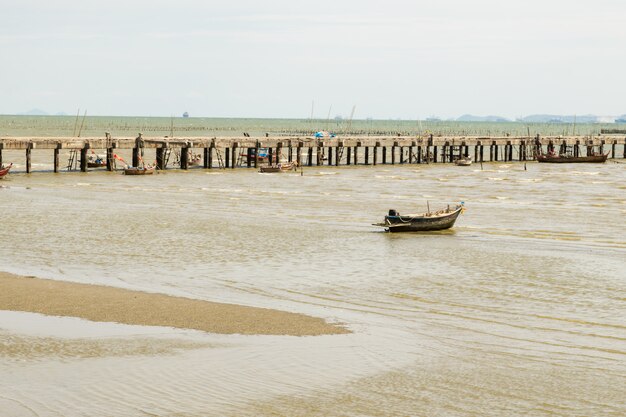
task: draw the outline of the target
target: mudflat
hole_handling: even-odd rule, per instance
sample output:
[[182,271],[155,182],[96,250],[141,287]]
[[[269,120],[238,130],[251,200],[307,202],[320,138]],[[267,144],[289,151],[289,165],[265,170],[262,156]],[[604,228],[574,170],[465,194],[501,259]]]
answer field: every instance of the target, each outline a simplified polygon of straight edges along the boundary
[[77,317],[98,322],[113,322],[135,325],[162,326],[197,330],[222,334],[309,336],[350,333],[344,327],[329,323],[322,319],[301,314],[269,309],[222,303],[124,289],[99,285],[93,285],[21,276],[0,272],[0,310],[24,311],[48,315]]

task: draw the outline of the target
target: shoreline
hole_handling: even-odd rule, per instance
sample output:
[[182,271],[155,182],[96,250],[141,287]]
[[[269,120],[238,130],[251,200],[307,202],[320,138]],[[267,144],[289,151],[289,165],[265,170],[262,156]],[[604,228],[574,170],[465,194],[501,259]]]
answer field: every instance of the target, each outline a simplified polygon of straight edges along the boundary
[[220,334],[308,336],[342,334],[352,333],[347,329],[337,324],[331,324],[320,318],[278,310],[200,300],[155,293],[150,293],[107,286],[77,283],[45,279],[0,272],[0,310],[20,311],[55,316],[77,317],[95,322],[113,322],[131,325],[174,327]]

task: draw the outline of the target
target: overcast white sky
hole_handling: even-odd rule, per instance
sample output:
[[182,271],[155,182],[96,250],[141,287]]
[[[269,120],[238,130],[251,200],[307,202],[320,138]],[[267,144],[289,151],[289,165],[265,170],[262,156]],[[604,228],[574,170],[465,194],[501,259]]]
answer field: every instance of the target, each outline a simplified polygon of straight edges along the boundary
[[132,115],[171,116],[188,111],[191,116],[309,118],[313,101],[314,117],[326,118],[329,113],[346,117],[356,105],[355,118],[395,118],[456,117],[466,113],[481,115],[495,114],[512,118],[536,113],[617,115],[626,113],[626,0],[509,0],[413,0],[335,0],[331,1],[259,0],[202,1],[198,0],[112,0],[100,1],[0,0],[0,114],[12,114],[38,108],[50,113],[63,112],[74,114],[80,108],[92,115]]

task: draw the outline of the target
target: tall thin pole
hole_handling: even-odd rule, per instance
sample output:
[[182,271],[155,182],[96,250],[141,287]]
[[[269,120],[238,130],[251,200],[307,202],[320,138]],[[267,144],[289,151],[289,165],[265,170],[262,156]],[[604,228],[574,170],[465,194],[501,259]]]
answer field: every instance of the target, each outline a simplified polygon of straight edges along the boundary
[[80,107],[77,111],[73,133],[72,137],[73,136],[76,136],[76,131],[78,123],[79,114],[80,112]]
[[88,110],[85,110],[81,123],[78,134],[78,137],[80,137],[84,123],[87,111]]

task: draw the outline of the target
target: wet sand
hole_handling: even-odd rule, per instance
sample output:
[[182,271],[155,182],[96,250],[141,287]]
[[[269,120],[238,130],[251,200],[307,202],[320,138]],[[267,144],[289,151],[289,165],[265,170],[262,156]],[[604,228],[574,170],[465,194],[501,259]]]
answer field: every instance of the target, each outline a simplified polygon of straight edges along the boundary
[[0,310],[8,310],[38,313],[48,315],[77,317],[98,322],[113,322],[134,325],[163,326],[197,330],[222,334],[307,336],[350,333],[346,329],[338,325],[328,323],[322,319],[283,311],[198,300],[153,293],[148,293],[98,285],[83,284],[18,276],[0,271]]

